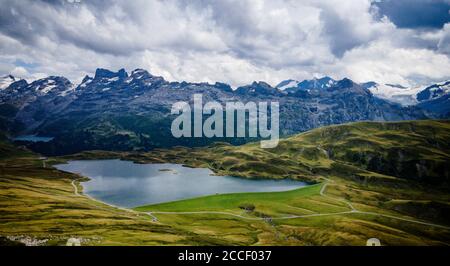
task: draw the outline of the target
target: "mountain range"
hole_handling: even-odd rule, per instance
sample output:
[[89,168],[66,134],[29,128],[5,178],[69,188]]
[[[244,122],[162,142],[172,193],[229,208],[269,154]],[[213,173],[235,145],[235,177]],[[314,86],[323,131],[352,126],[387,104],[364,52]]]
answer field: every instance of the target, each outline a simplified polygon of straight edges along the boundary
[[[396,84],[380,84],[372,81],[359,84],[362,87],[369,90],[375,97],[405,106],[411,106],[440,99],[442,100],[450,91],[450,81],[434,84],[425,88],[421,87],[413,87],[409,88]],[[329,77],[324,77],[322,78],[302,81],[288,80],[283,81],[276,86],[276,88],[289,94],[304,90],[319,89],[324,89],[332,87],[336,85],[337,81]],[[437,113],[438,115],[447,116],[450,110],[444,111],[437,109],[427,109],[428,111]]]
[[[170,125],[174,117],[170,113],[171,105],[178,101],[191,101],[193,93],[201,93],[205,102],[213,100],[223,103],[229,101],[278,101],[280,105],[280,134],[285,136],[327,125],[359,121],[383,121],[414,120],[432,118],[448,118],[450,114],[448,99],[450,81],[432,85],[422,90],[413,90],[393,85],[380,85],[374,82],[359,84],[349,79],[335,80],[329,77],[301,81],[287,80],[274,87],[262,81],[234,89],[226,83],[214,83],[169,82],[142,69],[137,69],[128,74],[124,69],[115,72],[105,69],[97,69],[93,77],[87,76],[77,86],[63,76],[52,76],[30,82],[10,76],[4,77],[0,82],[0,129],[11,136],[28,134],[54,137],[52,141],[45,143],[41,142],[29,144],[31,148],[47,154],[67,154],[89,149],[118,150],[148,150],[161,147],[206,145],[214,141],[226,141],[235,144],[241,144],[252,139],[176,139],[171,136]],[[405,93],[390,93],[393,91],[405,91]]]

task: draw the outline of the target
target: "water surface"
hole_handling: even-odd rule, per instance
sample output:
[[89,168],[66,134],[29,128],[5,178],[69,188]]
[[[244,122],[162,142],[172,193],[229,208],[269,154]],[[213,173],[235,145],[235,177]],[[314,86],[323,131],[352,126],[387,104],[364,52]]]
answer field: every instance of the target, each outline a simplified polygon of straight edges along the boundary
[[82,183],[85,194],[107,203],[123,207],[134,207],[149,204],[165,202],[201,196],[207,195],[240,192],[268,192],[293,190],[307,185],[306,183],[292,180],[251,180],[228,176],[214,176],[211,170],[203,168],[190,168],[177,164],[136,164],[130,161],[112,160],[76,160],[65,164],[55,165],[58,169],[74,173],[78,173],[91,179],[90,181]]
[[54,139],[52,138],[54,137],[47,137],[32,135],[22,135],[24,136],[19,136],[12,139],[15,141],[20,141],[37,142],[48,142]]

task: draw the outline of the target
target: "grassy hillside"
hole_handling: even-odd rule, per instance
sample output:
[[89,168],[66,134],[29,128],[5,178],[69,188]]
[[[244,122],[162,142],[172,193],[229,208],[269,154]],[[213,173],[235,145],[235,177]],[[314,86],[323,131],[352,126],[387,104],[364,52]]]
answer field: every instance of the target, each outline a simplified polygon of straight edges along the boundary
[[[156,153],[124,156],[141,162],[162,160],[176,161],[193,166],[209,167],[218,173],[253,178],[292,178],[322,182],[328,182],[327,193],[335,197],[352,203],[358,210],[411,217],[415,219],[432,221],[450,226],[450,199],[448,186],[449,182],[450,152],[448,139],[450,139],[450,123],[446,121],[414,121],[412,122],[386,123],[367,122],[321,128],[282,140],[277,148],[270,150],[260,149],[258,143],[235,147],[223,144],[206,149],[189,149],[181,148],[169,151],[160,151]],[[260,195],[261,200],[245,200],[246,196],[213,196],[206,198],[141,207],[140,210],[157,211],[178,210],[183,209],[193,211],[207,209],[237,211],[240,204],[252,204],[270,214],[290,214],[292,210],[287,212],[284,200],[273,200],[278,204],[267,204],[266,198],[272,198],[265,195]],[[297,202],[301,208],[311,211],[317,211],[308,204],[308,199],[299,195],[290,195],[288,201]],[[234,206],[218,207],[215,202],[235,202]],[[441,236],[448,240],[448,232]],[[327,212],[336,210],[322,209]]]
[[69,238],[74,237],[81,239],[83,245],[195,245],[200,243],[213,245],[234,243],[201,234],[196,234],[167,225],[154,223],[149,215],[115,208],[93,200],[82,195],[82,187],[78,184],[85,179],[76,175],[58,171],[39,159],[38,155],[14,146],[4,140],[0,144],[0,245],[17,244],[21,242],[31,245],[65,245]]
[[[227,239],[232,239],[246,245],[252,244],[261,245],[365,245],[366,240],[373,237],[380,239],[384,245],[445,245],[449,244],[450,229],[422,224],[423,220],[396,212],[362,203],[353,203],[341,197],[340,193],[344,190],[350,189],[349,193],[355,193],[350,188],[341,183],[335,182],[326,186],[322,184],[286,192],[256,193],[242,193],[210,196],[153,205],[138,207],[137,211],[146,212],[157,218],[159,222],[166,224],[173,224],[197,233],[206,232],[211,235],[217,235]],[[356,193],[370,193],[361,190]]]
[[[193,166],[199,166],[211,168],[218,174],[226,174],[250,178],[288,178],[310,180],[319,180],[321,175],[337,175],[360,182],[384,181],[389,182],[394,177],[426,184],[434,184],[443,187],[449,187],[450,163],[450,121],[426,121],[397,122],[387,123],[364,122],[320,128],[281,140],[278,146],[274,149],[261,149],[258,142],[236,147],[225,143],[219,143],[206,148],[191,148],[178,147],[168,150],[157,150],[147,153],[125,153],[119,154],[104,152],[84,153],[66,158],[101,157],[119,157],[133,160],[137,162],[157,162],[174,161]],[[400,184],[403,180],[395,180]]]

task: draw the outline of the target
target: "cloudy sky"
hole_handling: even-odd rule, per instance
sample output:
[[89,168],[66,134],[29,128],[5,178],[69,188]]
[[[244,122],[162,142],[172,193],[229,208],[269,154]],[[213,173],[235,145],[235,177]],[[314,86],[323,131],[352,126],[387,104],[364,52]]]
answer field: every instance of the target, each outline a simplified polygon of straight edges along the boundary
[[373,81],[411,86],[422,85],[450,78],[450,0],[235,0],[208,1],[204,0],[183,1],[117,0],[0,0],[0,75],[10,74],[30,79],[51,75],[63,75],[77,83],[85,74],[91,74],[99,67],[117,70],[122,67],[128,70],[143,68],[168,80],[205,81],[209,82],[222,81],[236,86],[250,83],[255,80],[264,80],[274,85],[285,79],[303,79],[328,75],[335,78],[348,77],[358,82]]

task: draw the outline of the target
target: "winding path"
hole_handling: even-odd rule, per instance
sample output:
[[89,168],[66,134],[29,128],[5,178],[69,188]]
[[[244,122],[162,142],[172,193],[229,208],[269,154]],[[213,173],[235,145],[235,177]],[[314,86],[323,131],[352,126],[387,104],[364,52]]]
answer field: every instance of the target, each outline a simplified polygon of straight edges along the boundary
[[[404,218],[396,216],[377,213],[372,212],[360,211],[355,208],[351,203],[345,200],[336,198],[329,196],[324,193],[328,183],[324,183],[320,191],[320,195],[324,197],[342,202],[348,205],[350,211],[339,212],[331,213],[320,213],[301,215],[296,215],[277,217],[266,218],[256,217],[249,217],[236,214],[228,212],[212,211],[203,211],[181,212],[163,212],[161,211],[145,212],[155,218],[154,214],[179,215],[185,215],[208,214],[226,215],[248,220],[283,220],[305,218],[315,217],[330,216],[352,214],[361,214],[377,216],[399,220],[414,223],[430,226],[437,227],[450,230],[450,227],[442,225],[435,224],[427,222]],[[327,180],[328,182],[332,182],[331,180]]]
[[321,216],[325,216],[336,215],[352,213],[354,211],[349,211],[333,213],[320,213],[314,214],[300,215],[296,215],[288,216],[264,218],[260,217],[251,217],[243,216],[241,215],[228,212],[212,211],[204,211],[182,212],[164,212],[156,211],[154,212],[146,212],[144,213],[151,214],[167,214],[180,215],[201,214],[212,214],[225,215],[232,216],[243,219],[248,220],[283,220],[290,219],[303,218]]
[[76,181],[77,180],[73,180],[71,183],[72,187],[73,185],[74,190],[74,194],[77,196],[81,196],[78,192],[78,188],[75,183]]
[[338,201],[343,202],[350,208],[350,211],[339,212],[331,213],[318,213],[302,215],[296,215],[276,217],[265,218],[261,217],[249,217],[229,212],[213,211],[202,211],[180,212],[166,212],[160,211],[142,212],[136,211],[129,209],[116,206],[97,200],[89,196],[79,194],[77,185],[74,183],[78,180],[73,180],[71,183],[74,189],[74,194],[77,196],[85,196],[93,200],[114,208],[129,212],[136,213],[143,213],[151,217],[153,222],[158,222],[158,218],[154,214],[175,215],[197,215],[206,214],[225,215],[234,217],[246,220],[258,220],[262,221],[273,220],[283,220],[304,218],[317,217],[330,216],[352,214],[361,214],[377,216],[399,220],[414,223],[446,229],[450,230],[450,227],[431,223],[427,222],[404,218],[396,216],[377,213],[371,212],[360,211],[355,208],[351,203],[345,200],[332,197],[325,194],[325,190],[329,182],[333,182],[331,180],[327,180],[322,187],[320,191],[320,195],[327,198]]
[[285,220],[303,218],[317,217],[330,216],[350,214],[363,214],[368,215],[379,216],[394,219],[430,226],[437,227],[450,230],[450,227],[445,226],[416,220],[410,219],[389,215],[382,214],[371,212],[367,212],[355,210],[348,211],[331,213],[322,213],[302,215],[297,215],[277,217],[264,218],[258,217],[248,217],[228,212],[212,211],[204,211],[182,212],[163,212],[159,211],[149,212],[144,212],[147,214],[155,218],[154,214],[177,215],[184,215],[207,214],[226,215],[235,217],[240,218],[246,220],[259,220],[263,221],[270,220]]

